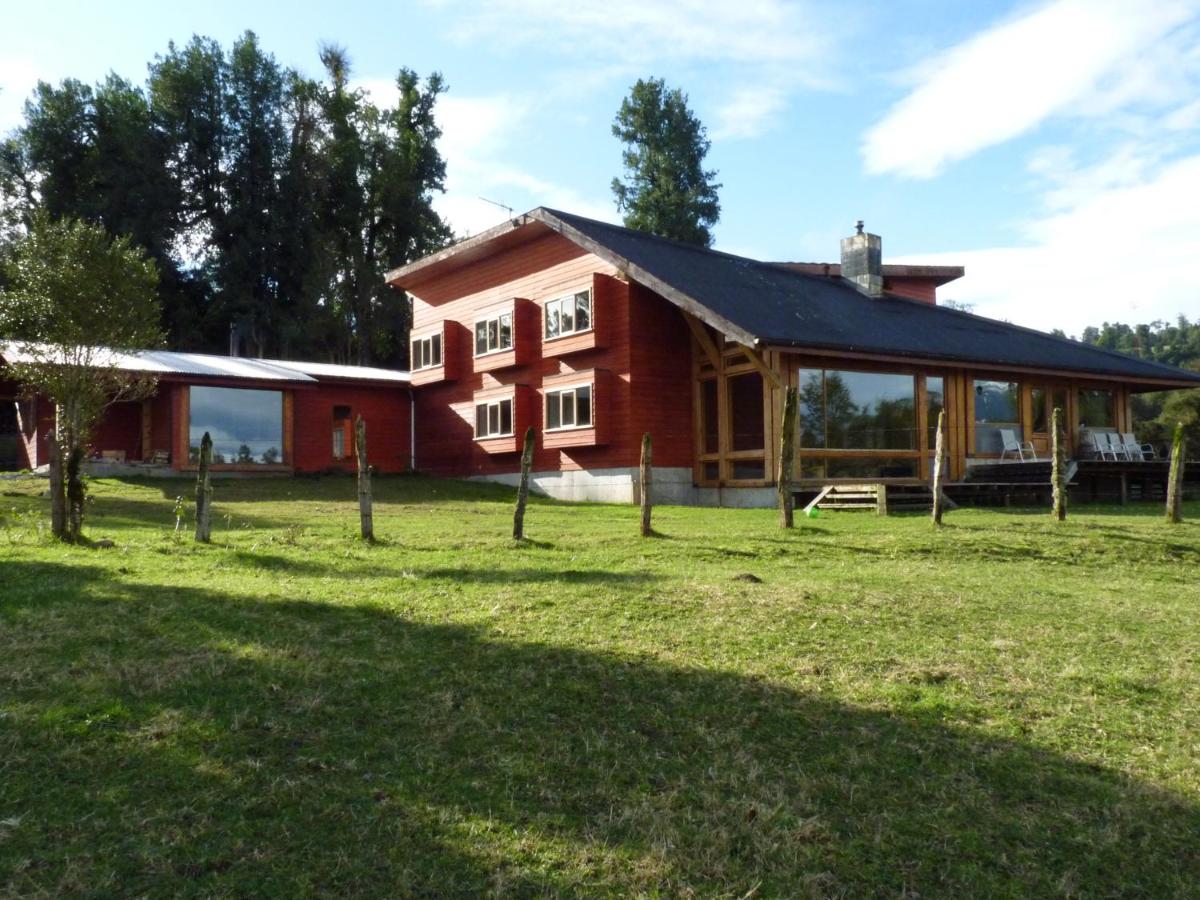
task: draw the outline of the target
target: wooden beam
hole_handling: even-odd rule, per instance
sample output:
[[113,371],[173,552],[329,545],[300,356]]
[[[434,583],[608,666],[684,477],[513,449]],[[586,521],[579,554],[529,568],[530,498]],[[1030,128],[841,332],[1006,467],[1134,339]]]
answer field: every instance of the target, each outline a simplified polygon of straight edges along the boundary
[[769,366],[759,352],[744,344],[740,345],[752,364],[775,389],[782,388],[782,381],[777,372]]
[[693,315],[685,310],[680,310],[688,326],[708,360],[719,373],[721,369],[721,354],[715,342],[707,330],[706,326]]

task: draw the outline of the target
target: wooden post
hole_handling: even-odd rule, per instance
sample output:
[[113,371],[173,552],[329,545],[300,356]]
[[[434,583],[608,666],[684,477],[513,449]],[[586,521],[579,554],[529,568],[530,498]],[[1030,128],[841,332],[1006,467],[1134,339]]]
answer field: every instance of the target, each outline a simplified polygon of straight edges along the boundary
[[935,526],[941,526],[944,511],[943,492],[943,483],[945,472],[946,455],[945,438],[945,411],[941,410],[938,417],[935,445],[935,457],[933,470],[932,497],[932,521]]
[[794,454],[798,391],[796,387],[789,387],[785,390],[781,429],[779,463],[777,478],[778,503],[780,516],[780,527],[787,529],[794,528],[794,495],[792,489],[792,476],[794,464]]
[[650,433],[645,433],[642,440],[639,477],[640,489],[641,524],[640,532],[643,537],[652,536],[651,522],[652,510],[652,439]]
[[886,483],[881,483],[877,485],[877,515],[885,517],[889,515],[888,504],[888,487]]
[[1186,444],[1182,423],[1178,423],[1173,436],[1170,463],[1166,502],[1166,518],[1169,523],[1176,524],[1183,522],[1182,511],[1182,502],[1184,475],[1184,459]]
[[62,446],[57,433],[51,433],[46,440],[49,460],[49,481],[51,501],[51,534],[59,540],[67,540],[67,508],[63,467]]
[[355,422],[355,448],[357,459],[357,475],[361,538],[366,541],[374,541],[373,524],[373,505],[370,470],[368,462],[366,428],[364,419],[359,414]]
[[519,541],[524,539],[523,525],[529,487],[529,478],[533,460],[535,440],[534,428],[528,427],[525,434],[523,450],[521,460],[521,475],[519,485],[513,525],[513,539]]
[[1066,479],[1065,441],[1063,431],[1063,413],[1061,407],[1055,407],[1052,416],[1052,431],[1051,435],[1053,516],[1058,521],[1064,521],[1067,516],[1067,506],[1068,500]]
[[200,445],[199,460],[196,489],[196,514],[195,541],[206,543],[210,541],[211,527],[211,513],[212,491],[209,473],[212,455],[212,441],[209,433],[205,431]]

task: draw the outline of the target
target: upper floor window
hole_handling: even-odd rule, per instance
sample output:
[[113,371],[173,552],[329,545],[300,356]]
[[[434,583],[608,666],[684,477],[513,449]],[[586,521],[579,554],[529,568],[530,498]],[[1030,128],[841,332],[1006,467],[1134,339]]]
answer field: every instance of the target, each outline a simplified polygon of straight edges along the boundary
[[546,430],[592,427],[592,388],[590,384],[546,392]]
[[591,330],[591,290],[585,290],[564,297],[549,301],[545,305],[545,338],[552,338]]
[[439,332],[429,336],[412,339],[412,350],[411,369],[418,370],[442,365],[442,337]]
[[495,437],[510,436],[514,434],[513,413],[513,401],[511,397],[498,400],[477,403],[475,407],[476,420],[475,425],[475,439],[482,439]]
[[513,316],[510,311],[491,318],[480,320],[475,323],[475,355],[478,356],[512,348],[513,328]]

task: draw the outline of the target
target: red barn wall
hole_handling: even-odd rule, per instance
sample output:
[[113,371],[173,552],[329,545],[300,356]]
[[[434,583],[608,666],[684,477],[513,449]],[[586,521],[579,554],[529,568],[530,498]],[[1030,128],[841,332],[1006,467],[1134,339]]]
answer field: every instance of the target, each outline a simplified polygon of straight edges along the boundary
[[142,405],[140,401],[134,402],[122,402],[111,405],[93,430],[90,446],[92,453],[99,453],[105,451],[123,451],[127,461],[142,459]]
[[341,461],[333,459],[333,410],[335,406],[349,406],[352,420],[361,414],[366,425],[369,463],[381,472],[393,473],[407,470],[410,466],[411,421],[412,410],[408,387],[402,385],[366,386],[325,382],[313,390],[297,390],[293,392],[293,419],[294,423],[293,464],[296,471],[313,472],[334,469],[355,472],[357,463],[352,451]]

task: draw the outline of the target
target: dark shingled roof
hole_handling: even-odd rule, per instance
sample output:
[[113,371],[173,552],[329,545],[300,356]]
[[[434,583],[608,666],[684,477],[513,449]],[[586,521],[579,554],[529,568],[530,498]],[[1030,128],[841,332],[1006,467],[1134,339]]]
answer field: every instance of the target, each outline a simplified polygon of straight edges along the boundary
[[845,280],[803,274],[774,263],[763,262],[689,245],[555,210],[540,208],[529,215],[627,272],[633,278],[682,306],[694,305],[693,312],[733,338],[763,346],[805,348],[1077,372],[1120,377],[1133,381],[1200,383],[1200,374],[949,308],[894,296],[870,297]]

